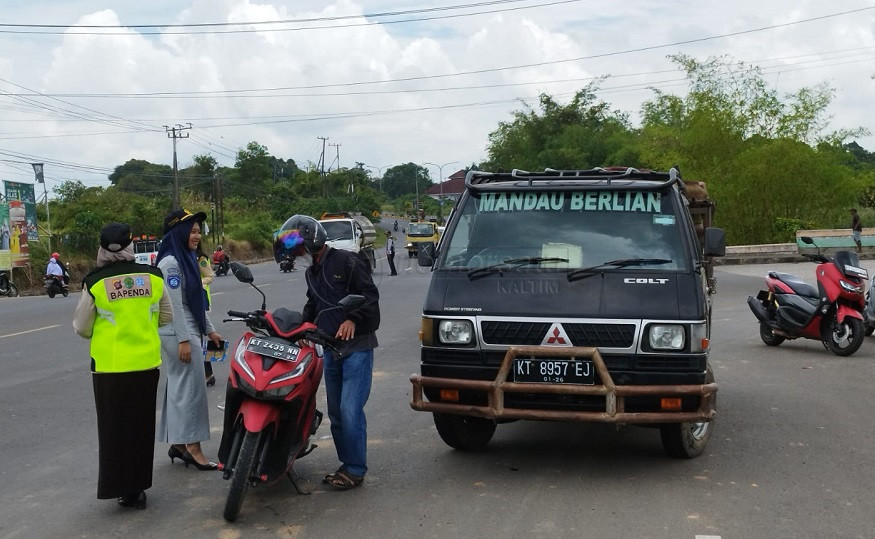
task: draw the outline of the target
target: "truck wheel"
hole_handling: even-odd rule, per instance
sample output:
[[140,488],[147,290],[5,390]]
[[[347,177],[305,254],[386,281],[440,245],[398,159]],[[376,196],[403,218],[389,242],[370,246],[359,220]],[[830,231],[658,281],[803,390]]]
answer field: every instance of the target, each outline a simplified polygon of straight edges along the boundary
[[442,413],[433,413],[434,423],[440,436],[445,443],[454,449],[466,451],[474,451],[484,449],[493,436],[496,426],[496,422],[490,419]]
[[849,356],[856,352],[862,344],[865,337],[865,331],[863,322],[856,318],[846,317],[843,323],[839,324],[835,319],[830,323],[827,330],[825,343],[828,349],[834,354],[838,356]]
[[[704,450],[711,436],[714,426],[714,421],[706,422],[692,422],[660,425],[660,431],[661,439],[664,451],[669,457],[676,458],[690,459],[699,456]],[[713,383],[715,378],[709,364],[706,373],[705,383]],[[712,410],[716,410],[716,394],[712,398]]]
[[777,346],[781,344],[785,341],[784,337],[774,334],[770,326],[764,323],[760,323],[760,336],[763,342],[768,346]]

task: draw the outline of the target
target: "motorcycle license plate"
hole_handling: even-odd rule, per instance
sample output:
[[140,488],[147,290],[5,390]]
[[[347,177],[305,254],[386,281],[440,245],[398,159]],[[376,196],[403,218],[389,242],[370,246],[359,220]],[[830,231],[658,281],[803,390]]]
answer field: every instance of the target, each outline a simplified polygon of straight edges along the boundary
[[561,359],[515,359],[513,366],[513,382],[530,383],[545,383],[591,385],[595,383],[594,369],[591,361],[577,361]]
[[257,337],[251,337],[247,343],[246,350],[261,355],[287,361],[296,361],[301,348],[278,339],[273,339]]

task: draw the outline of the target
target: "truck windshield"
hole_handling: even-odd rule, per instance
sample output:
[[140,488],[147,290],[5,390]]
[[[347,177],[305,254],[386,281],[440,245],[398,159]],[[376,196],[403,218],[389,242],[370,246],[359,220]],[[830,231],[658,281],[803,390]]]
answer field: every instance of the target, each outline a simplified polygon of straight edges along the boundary
[[411,223],[407,229],[406,236],[432,236],[434,233],[434,228],[432,224],[428,223]]
[[339,240],[350,240],[354,239],[353,232],[353,228],[350,222],[346,221],[321,221],[321,223],[326,232],[328,241]]
[[[509,260],[531,257],[551,259],[549,263],[518,266],[525,271],[533,267],[541,271],[567,271],[603,264],[607,261],[631,259],[658,259],[666,262],[647,266],[647,272],[687,270],[692,262],[682,232],[684,224],[673,197],[658,192],[617,190],[611,191],[502,192],[472,193],[455,213],[451,237],[444,239],[436,268],[470,270],[505,263]],[[610,266],[607,271],[641,271],[641,266]]]

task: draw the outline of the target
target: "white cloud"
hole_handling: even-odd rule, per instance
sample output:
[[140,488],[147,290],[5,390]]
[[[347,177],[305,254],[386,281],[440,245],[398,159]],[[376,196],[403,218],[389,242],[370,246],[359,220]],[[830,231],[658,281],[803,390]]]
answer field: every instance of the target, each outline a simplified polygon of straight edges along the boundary
[[[485,159],[489,133],[521,106],[514,99],[536,97],[541,91],[563,98],[583,86],[589,77],[611,74],[600,97],[635,115],[642,101],[649,97],[648,84],[683,93],[684,83],[659,82],[682,78],[665,56],[678,51],[700,58],[721,53],[763,66],[766,79],[783,93],[826,80],[836,88],[834,127],[873,126],[869,106],[875,92],[873,60],[875,52],[872,11],[667,47],[655,46],[779,25],[856,7],[812,1],[662,2],[594,0],[474,16],[381,25],[365,13],[454,4],[350,0],[312,2],[229,0],[126,2],[107,10],[99,0],[69,2],[34,0],[18,10],[0,2],[0,22],[31,24],[121,25],[249,22],[336,17],[330,29],[274,32],[267,26],[221,27],[220,31],[258,28],[260,32],[193,34],[174,27],[152,36],[143,28],[113,29],[113,36],[71,29],[64,35],[0,34],[1,91],[17,93],[12,83],[50,94],[102,94],[263,90],[234,96],[157,98],[62,97],[63,102],[45,97],[0,98],[0,152],[23,154],[41,160],[84,164],[97,170],[93,175],[47,164],[46,175],[51,181],[74,178],[92,182],[105,180],[107,170],[132,158],[171,163],[171,145],[161,126],[192,122],[191,138],[179,142],[179,163],[186,166],[194,155],[210,152],[223,164],[232,164],[235,151],[256,140],[278,157],[295,159],[301,166],[318,159],[321,135],[340,145],[340,165],[351,166],[357,161],[380,168],[410,161],[467,164]],[[80,121],[36,108],[33,101],[92,117],[103,113],[107,122],[128,126],[123,128]],[[27,156],[18,164],[0,160],[0,179],[28,181],[30,174]],[[439,76],[527,64],[542,65],[448,77]],[[868,137],[860,142],[875,150],[875,139]],[[416,80],[378,84],[354,84],[407,79]],[[560,60],[590,57],[573,63]],[[333,147],[325,160],[335,159]]]

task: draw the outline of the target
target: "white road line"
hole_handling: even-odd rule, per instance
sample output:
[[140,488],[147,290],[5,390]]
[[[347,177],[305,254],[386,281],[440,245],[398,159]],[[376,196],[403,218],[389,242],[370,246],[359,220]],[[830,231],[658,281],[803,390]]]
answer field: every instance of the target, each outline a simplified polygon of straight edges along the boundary
[[0,335],[0,339],[4,338],[17,336],[29,333],[46,330],[56,328],[61,326],[59,325],[53,325],[45,327],[32,329],[16,333],[9,334],[5,335]]
[[224,294],[224,292],[217,292],[213,293],[211,292],[210,296],[216,296]]
[[695,534],[694,539],[721,539],[721,536],[717,535],[696,535]]

